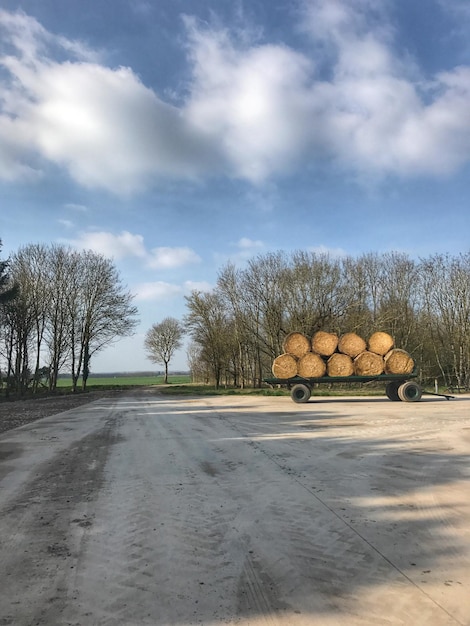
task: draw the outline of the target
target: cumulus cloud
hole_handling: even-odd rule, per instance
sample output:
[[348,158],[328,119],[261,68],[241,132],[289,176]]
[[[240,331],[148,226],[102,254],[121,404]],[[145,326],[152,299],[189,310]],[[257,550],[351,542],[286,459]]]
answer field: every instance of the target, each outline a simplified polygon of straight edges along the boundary
[[251,252],[262,249],[264,247],[264,243],[260,240],[253,240],[246,237],[242,237],[235,245],[241,252],[247,251]]
[[144,240],[142,236],[129,233],[128,231],[124,231],[118,235],[108,232],[100,231],[81,232],[76,239],[69,240],[68,243],[78,248],[92,250],[105,256],[117,260],[128,257],[146,258],[147,254],[144,244]]
[[238,266],[243,266],[252,257],[263,252],[266,248],[266,244],[260,240],[256,240],[246,237],[242,237],[237,241],[230,244],[231,251],[225,251],[222,253],[214,253],[214,261],[219,265],[223,265],[228,262],[230,262]]
[[185,247],[158,247],[153,249],[148,257],[148,265],[155,269],[169,269],[191,264],[198,263],[202,260],[191,248]]
[[201,262],[201,258],[190,247],[158,247],[148,251],[145,245],[143,236],[124,231],[119,234],[103,231],[88,231],[80,233],[75,239],[66,240],[70,245],[82,249],[89,249],[116,260],[127,258],[140,258],[148,268],[159,270],[165,270],[177,268]]
[[193,291],[204,292],[211,292],[213,289],[215,287],[206,281],[185,281],[183,288],[185,293],[188,294]]
[[265,249],[265,245],[263,241],[259,240],[253,240],[247,237],[242,237],[233,246],[236,250],[235,254],[230,256],[230,260],[236,264],[244,264],[247,260],[260,253]]
[[300,157],[305,141],[305,129],[304,122],[311,105],[308,87],[314,64],[303,55],[285,46],[277,45],[267,45],[248,47],[236,45],[226,32],[210,30],[201,31],[193,20],[187,20],[190,42],[190,56],[193,66],[193,78],[191,93],[185,112],[192,125],[201,130],[204,134],[216,137],[222,145],[233,170],[238,176],[254,182],[264,181],[271,173],[282,171]]
[[[107,68],[85,44],[49,33],[35,19],[19,12],[0,11],[0,35],[5,51],[0,58],[0,177],[9,181],[40,176],[50,162],[66,170],[73,179],[85,187],[102,188],[120,194],[133,193],[168,177],[190,179],[223,174],[258,184],[302,166],[330,160],[346,171],[362,176],[449,174],[470,160],[470,66],[464,66],[432,76],[419,76],[419,68],[398,54],[394,45],[394,30],[386,13],[388,3],[377,0],[304,0],[302,27],[312,44],[310,54],[279,43],[261,43],[217,27],[202,26],[189,16],[185,20],[191,79],[178,106],[168,103],[140,80],[133,68]],[[152,257],[156,266],[165,255],[157,251]],[[454,11],[464,5],[458,0],[453,0]]]
[[337,247],[333,248],[320,244],[321,245],[311,247],[308,249],[312,252],[319,255],[325,255],[329,256],[333,258],[339,258],[347,256],[347,252],[342,248]]
[[136,300],[145,301],[162,301],[170,299],[182,294],[182,287],[162,281],[156,281],[154,282],[148,282],[137,285],[133,290]]
[[[145,86],[130,68],[121,67],[112,69],[91,60],[80,44],[50,35],[32,18],[20,13],[0,11],[0,31],[5,41],[13,46],[15,54],[0,56],[0,66],[10,75],[10,81],[0,82],[0,137],[3,147],[0,153],[0,175],[7,179],[13,179],[34,170],[34,165],[26,166],[21,161],[41,159],[64,167],[76,181],[86,187],[101,187],[116,193],[129,193],[141,189],[155,176],[194,177],[219,160],[216,147],[207,145],[209,140],[188,123],[182,111],[160,99],[152,90]],[[57,61],[57,49],[68,59]]]
[[213,290],[214,286],[205,281],[193,281],[187,280],[182,285],[178,285],[162,281],[147,282],[136,285],[133,290],[136,300],[141,301],[166,301],[189,294],[193,291],[204,292],[209,292]]

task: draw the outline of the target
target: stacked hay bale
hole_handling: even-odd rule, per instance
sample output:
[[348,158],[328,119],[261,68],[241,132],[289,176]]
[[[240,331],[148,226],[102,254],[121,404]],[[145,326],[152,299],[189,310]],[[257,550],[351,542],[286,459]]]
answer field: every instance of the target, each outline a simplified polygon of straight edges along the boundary
[[382,356],[371,351],[365,350],[356,356],[354,360],[354,370],[356,375],[363,376],[373,376],[382,374],[384,370],[384,360]]
[[299,332],[290,332],[285,338],[283,344],[284,353],[277,357],[274,361],[272,367],[272,373],[277,378],[290,378],[298,375],[298,361],[310,351],[310,341],[306,336]]
[[378,376],[382,374],[409,374],[413,371],[415,364],[411,356],[404,350],[394,347],[394,340],[388,333],[381,331],[375,332],[366,340],[354,332],[345,333],[339,337],[334,333],[323,331],[317,331],[311,339],[299,332],[293,332],[287,335],[283,343],[284,353],[274,359],[272,370],[274,376],[283,380],[297,376],[304,378],[363,376]]
[[285,353],[275,358],[272,367],[272,372],[275,378],[284,379],[293,378],[291,377],[297,376],[297,358],[290,354]]
[[391,350],[385,355],[384,360],[385,365],[384,368],[386,374],[408,374],[412,372],[414,368],[414,362],[411,356],[404,350],[397,348]]
[[328,357],[332,355],[336,350],[338,346],[338,336],[334,333],[327,332],[323,331],[318,331],[313,335],[312,340],[312,351],[317,354],[321,356]]
[[370,336],[368,340],[368,350],[376,354],[383,356],[387,354],[394,346],[394,340],[388,333],[381,331],[377,331]]
[[351,357],[354,358],[358,355],[365,350],[367,345],[365,340],[361,337],[355,333],[350,332],[341,336],[338,343],[338,351]]
[[346,354],[340,352],[336,352],[328,359],[327,364],[327,372],[328,376],[333,377],[337,377],[352,376],[354,373],[354,369],[353,362],[350,356]]
[[298,358],[300,358],[310,351],[311,344],[309,339],[303,334],[299,332],[290,332],[285,338],[283,343],[283,347],[284,353],[292,354]]
[[321,356],[313,352],[308,352],[300,359],[298,363],[297,374],[302,377],[307,378],[315,378],[324,376],[326,372],[326,365],[324,361]]

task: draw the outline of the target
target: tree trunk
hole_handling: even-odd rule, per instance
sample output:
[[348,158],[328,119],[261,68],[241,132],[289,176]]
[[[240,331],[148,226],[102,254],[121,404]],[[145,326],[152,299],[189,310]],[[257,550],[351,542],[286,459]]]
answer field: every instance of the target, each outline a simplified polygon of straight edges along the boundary
[[86,390],[87,382],[89,376],[90,368],[89,370],[89,365],[91,357],[89,353],[89,348],[88,344],[85,344],[83,362],[82,388],[83,392],[84,391]]

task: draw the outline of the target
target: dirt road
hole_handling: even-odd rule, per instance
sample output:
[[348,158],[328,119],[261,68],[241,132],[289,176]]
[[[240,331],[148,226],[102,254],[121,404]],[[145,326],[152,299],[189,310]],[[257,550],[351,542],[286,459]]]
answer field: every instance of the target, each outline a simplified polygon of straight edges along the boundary
[[186,400],[141,392],[92,403],[0,435],[0,624],[168,626],[240,624],[257,626],[470,625],[470,397],[448,401],[426,396],[421,403],[391,402],[385,399],[317,399],[299,406],[287,398],[232,397]]

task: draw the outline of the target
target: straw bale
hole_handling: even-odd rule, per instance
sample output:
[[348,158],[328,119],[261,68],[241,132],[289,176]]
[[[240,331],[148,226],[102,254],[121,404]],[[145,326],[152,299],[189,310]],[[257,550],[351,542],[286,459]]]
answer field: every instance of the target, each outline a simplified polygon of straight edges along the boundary
[[318,354],[324,356],[330,356],[334,353],[337,348],[338,344],[338,337],[336,334],[323,331],[318,331],[313,335],[312,340],[312,350]]
[[338,350],[342,353],[354,358],[362,352],[366,350],[367,345],[364,339],[355,333],[351,332],[345,334],[340,337],[338,344]]
[[297,370],[299,376],[307,378],[311,378],[322,377],[326,372],[326,365],[321,356],[312,352],[306,354],[299,360]]
[[354,374],[354,367],[353,362],[351,357],[345,354],[339,353],[335,353],[327,360],[327,374],[330,376],[350,376]]
[[285,379],[293,377],[297,375],[297,358],[291,354],[282,354],[274,359],[272,366],[272,372],[275,378]]
[[408,374],[412,372],[414,368],[414,361],[407,351],[396,348],[391,350],[385,355],[384,360],[385,365],[384,370],[386,374]]
[[382,374],[384,370],[384,361],[382,356],[376,353],[369,351],[364,351],[354,358],[354,367],[356,375],[365,376],[373,376]]
[[368,350],[379,355],[383,356],[389,352],[394,346],[394,339],[386,332],[379,331],[374,333],[369,337],[368,342]]
[[285,338],[283,343],[283,347],[284,353],[291,354],[299,358],[311,350],[310,340],[306,336],[299,332],[290,332]]

